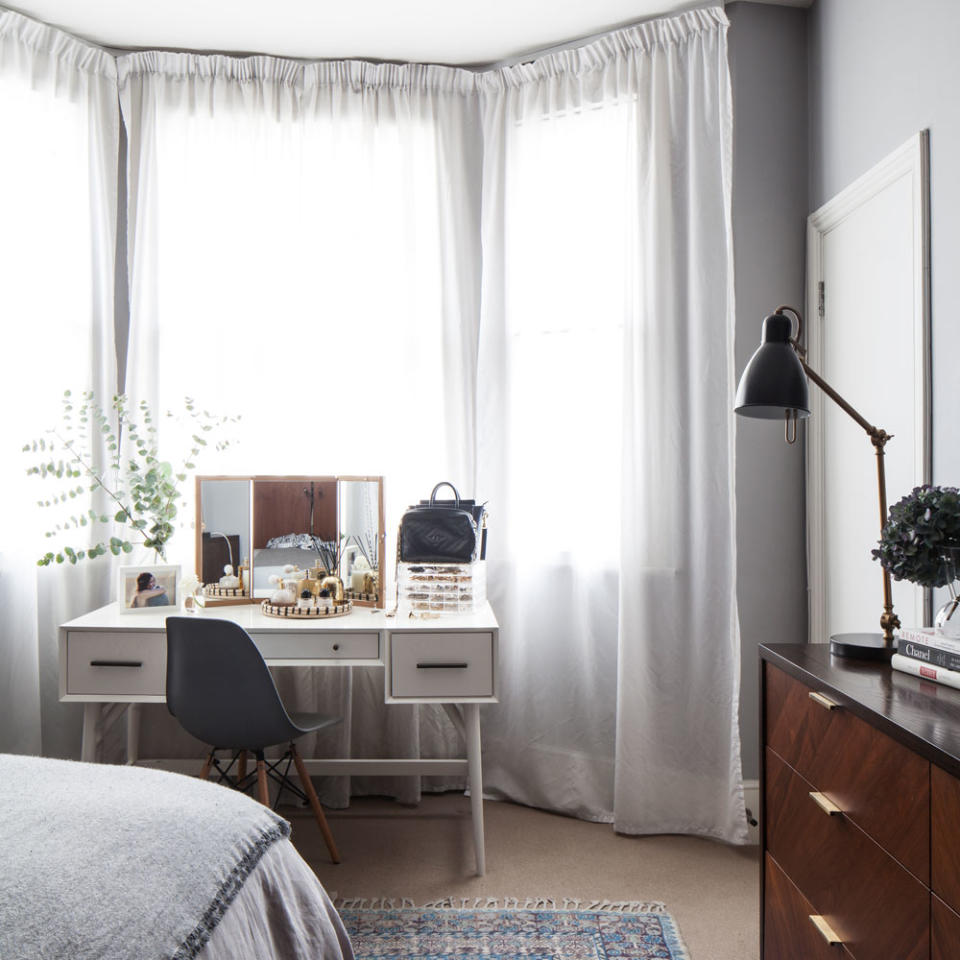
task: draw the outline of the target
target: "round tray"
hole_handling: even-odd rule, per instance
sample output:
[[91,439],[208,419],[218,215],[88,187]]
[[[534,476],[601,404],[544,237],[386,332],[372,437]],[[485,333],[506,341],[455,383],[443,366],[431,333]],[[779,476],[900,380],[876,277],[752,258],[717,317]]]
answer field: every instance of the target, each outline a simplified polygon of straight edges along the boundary
[[227,588],[221,587],[217,584],[205,584],[203,587],[203,595],[207,597],[222,598],[245,598],[249,596],[245,589],[241,587],[237,588]]
[[310,610],[299,609],[294,606],[278,606],[270,604],[268,600],[264,600],[260,607],[262,613],[267,616],[279,618],[313,620],[344,616],[352,612],[352,604],[349,600],[328,608],[317,608]]

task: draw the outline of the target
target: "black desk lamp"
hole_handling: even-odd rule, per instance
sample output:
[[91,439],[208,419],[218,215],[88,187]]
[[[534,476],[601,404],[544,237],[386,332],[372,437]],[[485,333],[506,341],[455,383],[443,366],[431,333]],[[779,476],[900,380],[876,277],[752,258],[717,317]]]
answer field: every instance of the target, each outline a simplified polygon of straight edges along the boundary
[[[806,352],[802,345],[802,317],[794,307],[781,306],[763,322],[762,343],[745,368],[737,390],[734,412],[747,417],[784,420],[786,441],[793,444],[797,439],[797,419],[810,417],[807,377],[815,383],[866,431],[875,449],[877,462],[880,521],[881,529],[887,520],[884,457],[884,446],[892,436],[871,424],[805,363]],[[893,609],[890,572],[882,567],[884,611],[880,618],[881,634],[863,633],[839,634],[830,637],[830,652],[835,655],[859,659],[888,660],[896,650],[894,632],[901,624]],[[792,337],[792,321],[783,311],[793,314],[797,321],[797,335]]]

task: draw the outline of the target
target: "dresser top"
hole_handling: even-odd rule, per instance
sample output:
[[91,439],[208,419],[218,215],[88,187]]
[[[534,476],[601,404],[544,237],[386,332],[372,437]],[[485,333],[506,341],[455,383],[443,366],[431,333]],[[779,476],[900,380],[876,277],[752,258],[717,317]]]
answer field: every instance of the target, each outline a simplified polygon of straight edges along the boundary
[[937,765],[960,777],[960,691],[895,670],[887,664],[836,657],[830,654],[828,644],[765,644],[760,646],[760,658],[814,689],[830,693],[853,713]]

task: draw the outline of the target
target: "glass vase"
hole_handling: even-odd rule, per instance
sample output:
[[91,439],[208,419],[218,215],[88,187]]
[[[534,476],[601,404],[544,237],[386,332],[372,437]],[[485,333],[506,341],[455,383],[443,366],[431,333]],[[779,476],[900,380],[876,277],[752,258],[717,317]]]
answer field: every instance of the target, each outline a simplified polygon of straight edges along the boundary
[[942,558],[947,579],[947,588],[949,592],[950,599],[937,610],[934,620],[934,625],[938,633],[944,636],[956,639],[960,639],[960,575],[960,547],[951,546],[943,549]]

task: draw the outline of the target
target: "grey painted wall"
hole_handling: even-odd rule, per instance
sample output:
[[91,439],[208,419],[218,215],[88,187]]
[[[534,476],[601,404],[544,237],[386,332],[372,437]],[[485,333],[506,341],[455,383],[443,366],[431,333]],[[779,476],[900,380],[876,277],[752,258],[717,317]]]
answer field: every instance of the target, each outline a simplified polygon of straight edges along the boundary
[[[805,223],[807,212],[807,14],[805,10],[742,2],[726,7],[731,24],[728,34],[734,117],[733,219],[736,303],[736,364],[738,376],[759,343],[762,318],[783,303],[804,307]],[[741,721],[743,771],[746,778],[758,777],[758,645],[762,642],[805,642],[807,631],[803,445],[787,446],[780,422],[737,419],[737,486],[738,594],[742,638]]]
[[[960,2],[945,0],[817,0],[810,12],[809,94],[810,98],[810,210],[819,206],[921,129],[930,129],[933,389],[933,481],[941,484],[960,485],[960,377],[956,371],[960,348],[960,181],[960,63],[956,50],[960,33]],[[898,360],[891,356],[891,370]]]
[[[737,304],[736,353],[738,374],[757,344],[761,317],[781,302],[804,306],[805,217],[921,129],[930,129],[933,386],[933,478],[936,483],[960,485],[960,383],[954,358],[960,354],[960,198],[960,61],[955,52],[960,32],[960,2],[944,0],[817,0],[809,11],[742,2],[727,5],[734,108],[734,181],[733,214]],[[737,423],[738,578],[743,660],[741,714],[744,776],[758,775],[757,644],[767,639],[801,642],[806,638],[805,538],[802,448],[784,446],[779,425],[750,422]]]

